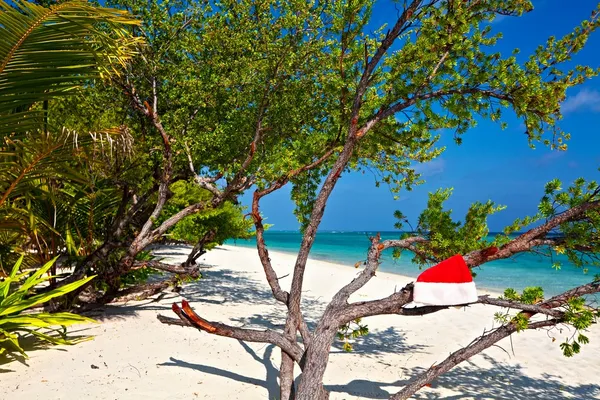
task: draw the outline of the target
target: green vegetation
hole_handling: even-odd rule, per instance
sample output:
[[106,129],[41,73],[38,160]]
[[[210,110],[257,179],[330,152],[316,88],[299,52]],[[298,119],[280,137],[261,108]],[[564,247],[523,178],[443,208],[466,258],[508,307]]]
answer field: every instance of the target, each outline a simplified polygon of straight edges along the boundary
[[120,75],[123,67],[133,55],[136,46],[141,40],[131,36],[125,27],[140,23],[126,12],[109,8],[97,7],[85,1],[65,1],[47,8],[28,1],[18,0],[8,3],[2,0],[0,4],[0,30],[3,40],[0,46],[0,113],[1,117],[0,134],[13,136],[15,132],[37,131],[41,128],[48,130],[47,104],[37,108],[32,105],[69,95],[87,80]]
[[[577,266],[599,265],[600,187],[581,178],[565,191],[560,181],[549,182],[536,214],[516,221],[490,243],[486,218],[504,208],[490,201],[471,205],[463,221],[455,221],[445,205],[452,190],[433,192],[412,233],[394,242],[374,237],[363,270],[334,296],[312,332],[304,320],[302,297],[306,263],[329,198],[339,179],[350,171],[375,171],[377,185],[386,184],[395,193],[423,182],[415,167],[443,154],[440,137],[450,132],[458,145],[479,120],[495,121],[505,128],[508,115],[515,115],[523,125],[528,145],[564,150],[570,135],[560,129],[560,105],[568,90],[599,74],[596,68],[571,63],[600,24],[598,10],[563,38],[550,38],[525,59],[496,49],[501,36],[491,23],[497,15],[520,16],[534,8],[527,0],[412,0],[399,5],[394,24],[371,30],[373,0],[321,2],[261,0],[184,1],[110,0],[102,8],[83,1],[0,1],[0,175],[0,265],[16,264],[11,270],[1,269],[0,340],[14,351],[22,352],[15,331],[25,332],[59,344],[67,341],[39,330],[87,320],[67,314],[29,314],[24,311],[54,299],[53,308],[78,308],[78,293],[85,289],[94,302],[106,303],[124,296],[153,295],[168,285],[198,276],[197,257],[227,239],[256,236],[259,255],[275,299],[286,306],[285,332],[211,325],[193,314],[186,302],[177,316],[205,331],[245,340],[273,343],[282,348],[281,398],[323,400],[328,397],[322,383],[332,342],[338,336],[351,351],[349,340],[369,333],[361,318],[382,314],[419,315],[441,311],[446,307],[402,308],[412,300],[411,284],[378,301],[351,303],[348,298],[375,275],[382,250],[410,251],[419,266],[429,265],[460,252],[471,268],[523,252],[565,253]],[[520,311],[495,315],[501,325],[407,384],[394,398],[407,398],[442,373],[514,332],[563,324],[575,328],[577,334],[561,345],[565,356],[574,356],[589,339],[582,333],[596,320],[599,310],[582,296],[600,291],[597,280],[547,300],[539,288],[527,288],[522,294],[508,290],[503,298],[478,301]],[[303,237],[289,290],[282,289],[266,248],[260,200],[285,186],[290,187]],[[167,266],[150,258],[149,246],[162,241],[182,241],[193,246],[186,263]],[[58,278],[53,260],[59,256],[73,270]],[[163,283],[143,284],[156,269],[170,274]],[[250,210],[239,207],[237,197],[254,189]],[[405,215],[397,211],[398,229],[407,229]],[[293,391],[295,363],[304,370]],[[530,319],[538,313],[549,317],[544,322]],[[30,268],[36,271],[22,283]],[[49,288],[37,287],[48,280]]]
[[[561,215],[567,211],[583,205],[600,201],[600,188],[597,182],[579,178],[570,186],[563,190],[562,183],[556,179],[546,184],[544,196],[540,200],[537,214],[518,219],[504,229],[503,233],[496,236],[492,242],[487,240],[489,229],[487,223],[488,217],[506,208],[491,201],[472,204],[466,214],[463,221],[454,221],[451,216],[452,211],[444,208],[444,203],[450,198],[451,190],[439,190],[429,195],[428,207],[420,215],[413,233],[426,238],[427,242],[416,244],[412,250],[414,255],[413,262],[423,266],[433,260],[447,258],[455,254],[467,254],[473,251],[494,248],[501,248],[511,242],[511,236],[532,226],[546,222]],[[566,219],[552,227],[551,237],[538,246],[537,251],[548,257],[556,253],[566,255],[571,263],[586,270],[590,266],[600,266],[600,236],[596,228],[600,222],[600,214],[593,208],[578,219]],[[407,225],[405,216],[399,210],[394,214],[397,220],[396,227],[402,229],[413,228]],[[394,255],[399,258],[403,249],[396,249]],[[560,268],[560,263],[554,263],[554,268]]]
[[[4,276],[0,284],[0,353],[13,358],[27,356],[20,342],[21,336],[29,335],[54,344],[73,344],[66,336],[66,327],[77,323],[94,322],[88,318],[69,313],[50,313],[31,312],[34,308],[72,292],[89,283],[95,276],[83,277],[56,287],[56,258],[62,254],[80,255],[92,249],[95,233],[99,231],[103,213],[111,206],[104,193],[93,189],[93,185],[80,170],[83,166],[92,166],[108,153],[99,150],[98,143],[109,142],[113,147],[121,146],[123,136],[113,139],[108,131],[79,137],[75,133],[54,125],[48,115],[48,102],[74,94],[92,79],[107,79],[120,73],[122,67],[131,59],[140,40],[131,36],[124,27],[139,24],[126,12],[94,6],[82,1],[69,1],[47,8],[26,1],[0,2],[0,35],[3,39],[0,45],[0,128],[3,138],[0,149],[0,276]],[[3,268],[11,262],[15,264],[10,271]],[[41,283],[49,283],[50,289],[40,287]]]
[[[246,239],[252,237],[253,233],[251,231],[253,227],[252,221],[244,217],[242,207],[228,200],[220,208],[204,210],[184,218],[164,235],[168,239],[184,242],[191,245],[195,245],[209,234],[211,238],[204,244],[204,248],[208,250],[213,248],[217,245],[223,244],[226,239]],[[156,223],[159,224],[183,209],[196,203],[209,201],[212,196],[210,192],[197,186],[196,184],[185,181],[180,181],[173,184],[170,189],[173,194]]]
[[15,261],[17,254],[27,254],[25,264],[29,266],[46,262],[67,250],[69,254],[82,256],[93,250],[94,239],[109,211],[115,204],[107,190],[96,188],[86,170],[98,164],[109,162],[114,155],[101,148],[110,145],[112,152],[127,151],[127,135],[108,128],[93,135],[81,134],[56,125],[49,116],[48,102],[75,95],[92,79],[108,79],[121,73],[122,68],[134,55],[140,40],[130,35],[125,28],[140,23],[124,11],[92,6],[84,1],[69,1],[47,8],[25,1],[8,3],[1,1],[0,6],[0,33],[3,38],[0,50],[0,130],[3,136],[0,159],[0,259],[5,265]]
[[[96,322],[88,318],[70,313],[53,313],[27,312],[35,307],[75,290],[92,280],[94,276],[89,277],[40,294],[32,294],[35,288],[51,279],[51,276],[45,276],[57,260],[53,259],[40,268],[34,271],[19,272],[23,256],[15,264],[9,276],[0,283],[0,355],[4,354],[14,358],[14,353],[18,352],[22,357],[28,357],[20,344],[21,335],[32,335],[39,339],[54,344],[73,344],[78,341],[68,340],[66,336],[66,327],[74,324]],[[63,330],[55,328],[61,326]]]

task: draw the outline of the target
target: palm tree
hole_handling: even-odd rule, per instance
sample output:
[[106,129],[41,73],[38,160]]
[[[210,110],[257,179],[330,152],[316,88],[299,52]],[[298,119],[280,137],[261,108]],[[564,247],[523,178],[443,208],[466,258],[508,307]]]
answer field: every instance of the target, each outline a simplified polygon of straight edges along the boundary
[[80,0],[62,2],[47,8],[27,1],[17,0],[10,3],[0,0],[0,51],[0,134],[6,135],[39,129],[45,121],[47,107],[42,103],[53,98],[72,94],[90,80],[118,75],[123,68],[135,53],[141,39],[132,36],[127,28],[140,23],[125,11],[95,6]]
[[[26,356],[18,341],[18,333],[31,334],[53,343],[72,343],[45,330],[57,325],[65,326],[90,320],[71,314],[31,314],[20,316],[20,312],[67,293],[87,283],[93,276],[38,295],[29,295],[33,286],[56,275],[55,256],[66,248],[76,252],[90,245],[99,217],[114,205],[109,192],[96,189],[86,174],[77,170],[77,166],[88,161],[86,156],[95,153],[94,143],[97,139],[104,140],[107,135],[79,137],[66,130],[53,128],[48,120],[48,102],[54,98],[71,95],[92,81],[117,75],[135,53],[140,42],[129,34],[128,27],[139,23],[125,12],[108,8],[96,7],[83,1],[67,1],[48,7],[20,0],[0,1],[0,134],[3,139],[0,143],[0,276],[4,272],[5,278],[0,284],[0,354],[16,349]],[[18,274],[23,257],[8,271],[1,270],[9,261],[2,253],[14,255],[15,250],[25,252],[26,248],[33,251],[26,258],[38,265],[50,260],[25,281],[26,272]],[[17,284],[21,284],[15,292],[10,290]],[[48,271],[51,277],[41,278]]]
[[[73,95],[95,81],[106,79],[119,75],[142,43],[130,34],[130,28],[140,23],[125,11],[95,6],[80,0],[63,2],[47,7],[21,0],[8,2],[0,0],[0,121],[0,133],[3,139],[0,145],[0,274],[2,264],[9,265],[12,261],[2,257],[2,252],[14,254],[14,250],[34,250],[27,259],[33,264],[47,261],[64,249],[77,253],[90,248],[93,240],[93,228],[114,203],[110,198],[110,190],[94,189],[87,175],[77,170],[76,166],[82,164],[82,148],[84,156],[94,151],[91,147],[99,138],[103,140],[109,135],[78,135],[51,124],[48,117],[48,102],[56,98]],[[128,140],[118,133],[118,139]]]

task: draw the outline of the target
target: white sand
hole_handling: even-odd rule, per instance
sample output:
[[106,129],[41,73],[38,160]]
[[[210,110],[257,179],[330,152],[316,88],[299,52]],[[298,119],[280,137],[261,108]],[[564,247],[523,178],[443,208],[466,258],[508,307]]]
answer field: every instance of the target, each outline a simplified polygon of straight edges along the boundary
[[[161,301],[133,303],[108,307],[99,325],[73,329],[75,334],[95,335],[94,340],[72,346],[30,351],[29,367],[14,362],[0,367],[0,399],[277,399],[277,371],[279,364],[279,351],[271,345],[248,344],[186,328],[162,325],[155,317],[159,313],[171,316],[170,303],[181,300],[179,295],[169,293]],[[418,371],[442,360],[451,352],[467,344],[493,323],[494,307],[478,305],[464,309],[453,309],[422,317],[383,316],[365,319],[372,333],[357,342],[353,353],[342,352],[339,342],[333,347],[325,382],[334,399],[384,399],[394,393]],[[457,367],[414,396],[421,399],[600,399],[600,327],[594,326],[588,334],[591,344],[584,346],[581,354],[569,359],[562,357],[558,343],[573,332],[550,332],[558,339],[553,344],[546,331],[531,331],[515,335],[511,343],[508,339]],[[284,321],[284,309],[272,299],[255,250],[224,246],[208,253],[203,260],[212,267],[205,271],[205,279],[186,286],[181,293],[204,318],[239,326],[281,328]],[[305,309],[312,323],[318,318],[327,300],[357,273],[355,268],[310,260],[306,276],[304,297]],[[388,295],[411,279],[396,275],[379,273],[369,284],[354,296],[354,300],[374,299]],[[291,271],[294,259],[292,255],[271,252],[273,262],[279,277]],[[181,259],[187,248],[169,247],[160,253],[173,259]],[[292,280],[290,276],[280,280],[286,289]]]

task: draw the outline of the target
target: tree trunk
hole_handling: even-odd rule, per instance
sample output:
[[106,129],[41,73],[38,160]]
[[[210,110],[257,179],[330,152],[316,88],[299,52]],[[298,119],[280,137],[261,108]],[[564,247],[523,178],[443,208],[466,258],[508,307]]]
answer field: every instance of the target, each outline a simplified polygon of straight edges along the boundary
[[[317,328],[310,344],[306,351],[306,360],[302,374],[300,378],[296,400],[329,400],[329,393],[325,389],[323,385],[323,379],[329,358],[330,349],[337,331],[337,326],[325,326],[323,329]],[[326,313],[323,318],[326,319]]]
[[295,400],[294,375],[294,360],[282,350],[281,353],[281,361],[279,377],[280,379],[280,400]]
[[214,239],[216,233],[213,229],[204,235],[196,244],[188,256],[187,260],[183,264],[184,268],[188,269],[192,266],[196,264],[196,260],[201,256],[206,253],[204,246],[209,242]]
[[144,235],[139,234],[128,247],[126,255],[120,260],[116,266],[108,266],[107,270],[103,271],[98,278],[102,279],[109,287],[109,292],[119,288],[120,284],[119,279],[122,275],[130,270],[134,265],[136,256],[145,248],[154,242],[153,236],[148,234]]
[[173,284],[172,279],[168,279],[160,282],[151,283],[147,283],[127,288],[118,292],[118,296],[113,299],[113,301],[118,302],[124,302],[133,300],[136,301],[144,300],[149,297],[157,294],[161,292],[166,289]]

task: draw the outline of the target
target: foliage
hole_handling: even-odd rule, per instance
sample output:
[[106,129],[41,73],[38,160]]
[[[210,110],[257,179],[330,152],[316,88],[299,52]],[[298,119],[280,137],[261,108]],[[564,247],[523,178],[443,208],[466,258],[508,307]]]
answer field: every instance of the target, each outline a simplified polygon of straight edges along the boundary
[[507,288],[504,292],[503,298],[514,301],[520,302],[526,304],[535,304],[540,302],[544,300],[544,293],[542,287],[528,287],[523,290],[522,294],[518,294],[515,290],[511,288]]
[[0,241],[3,247],[2,263],[14,262],[14,252],[27,253],[26,264],[43,263],[62,253],[78,256],[89,254],[95,247],[95,240],[117,208],[119,199],[115,195],[114,188],[107,187],[87,172],[100,162],[109,162],[114,157],[102,150],[103,142],[112,146],[112,152],[124,155],[128,152],[128,138],[126,134],[102,134],[78,136],[66,130],[59,134],[27,133],[20,139],[6,139],[3,152],[0,156],[0,164],[4,167],[0,171],[0,230],[4,236]]
[[[573,328],[573,333],[559,345],[565,357],[571,357],[580,352],[581,345],[589,343],[589,338],[582,333],[593,324],[595,323],[600,315],[598,310],[588,305],[585,297],[575,297],[568,300],[564,308],[565,315],[563,319],[564,324]],[[524,289],[522,295],[511,288],[506,289],[502,298],[513,301],[526,304],[536,304],[543,301],[543,289],[539,287],[529,287]],[[527,328],[529,321],[528,317],[521,313],[514,315],[510,314],[509,310],[495,313],[494,318],[497,322],[504,324],[509,322],[515,325],[518,331],[522,331]],[[552,336],[553,343],[557,339]],[[559,329],[559,333],[562,333],[562,329]]]
[[[428,243],[415,245],[421,252],[415,255],[413,261],[420,265],[425,265],[433,259],[443,259],[456,254],[466,254],[472,251],[492,247],[500,248],[511,240],[512,235],[526,228],[545,222],[569,209],[582,204],[600,200],[600,190],[596,181],[588,181],[579,177],[564,191],[561,182],[555,179],[545,185],[545,193],[538,206],[538,214],[518,219],[504,229],[504,233],[498,235],[492,240],[488,239],[489,231],[486,218],[506,208],[490,201],[483,203],[476,202],[470,206],[463,221],[452,220],[452,210],[446,209],[444,205],[451,195],[451,190],[439,190],[430,194],[427,208],[421,213],[414,233],[428,239]],[[597,226],[600,226],[600,213],[596,210],[589,210],[582,219],[565,221],[548,235],[556,245],[537,249],[550,258],[555,254],[565,254],[570,262],[579,267],[600,265],[600,238]],[[407,221],[404,215],[397,210],[394,215],[397,220],[396,228],[403,229]],[[560,269],[560,262],[553,261],[553,268]],[[401,256],[400,250],[395,250],[395,257]]]
[[[520,295],[516,290],[509,288],[505,289],[503,296],[500,297],[511,301],[527,304],[536,304],[541,302],[545,299],[542,287],[526,287]],[[514,324],[518,332],[525,330],[527,328],[529,321],[528,317],[521,313],[511,316],[508,309],[507,311],[495,313],[494,320],[503,324],[510,323]]]
[[136,46],[141,43],[141,39],[133,38],[124,27],[140,24],[126,12],[96,6],[80,0],[68,1],[46,7],[22,0],[7,2],[1,0],[0,5],[0,34],[3,38],[0,48],[0,115],[2,119],[0,134],[9,135],[17,131],[36,130],[47,117],[45,109],[31,108],[32,104],[71,94],[87,80],[118,75],[121,69],[134,54]]
[[571,336],[566,338],[565,340],[560,346],[565,356],[570,357],[580,352],[581,345],[589,343],[589,338],[582,333],[593,324],[597,322],[598,317],[600,317],[600,313],[596,310],[586,305],[586,299],[582,297],[578,297],[569,300],[566,307],[566,315],[565,319],[567,324],[572,326],[576,329]]
[[[213,192],[243,177],[267,193],[291,182],[297,217],[305,233],[288,293],[281,289],[262,242],[261,260],[274,296],[287,305],[285,335],[273,330],[258,332],[195,319],[189,309],[178,315],[212,333],[264,342],[267,335],[282,348],[282,398],[289,398],[294,378],[291,356],[297,354],[296,331],[302,328],[302,288],[307,259],[328,200],[340,177],[349,170],[371,170],[395,192],[422,182],[415,166],[439,156],[444,149],[437,144],[441,135],[452,135],[458,145],[467,131],[483,119],[498,122],[504,129],[513,113],[523,126],[529,146],[543,144],[562,151],[570,135],[560,129],[561,109],[567,90],[597,75],[597,69],[570,63],[599,25],[597,12],[562,38],[551,37],[530,56],[498,51],[500,36],[492,22],[497,15],[518,16],[534,8],[529,0],[508,0],[405,2],[404,10],[390,13],[396,25],[371,28],[372,1],[314,2],[254,0],[228,0],[200,3],[127,0],[117,3],[140,14],[147,25],[141,31],[151,42],[133,66],[126,82],[118,82],[145,119],[140,123],[126,111],[122,118],[145,140],[149,156],[141,177],[152,177],[154,185],[169,172],[169,186],[178,180],[216,183]],[[366,268],[334,297],[317,324],[304,363],[297,396],[303,399],[326,398],[322,383],[328,353],[338,327],[359,315],[375,315],[396,312],[400,300],[409,301],[409,286],[381,300],[349,304],[347,298],[376,274],[378,247],[372,247]],[[427,242],[415,245],[417,260],[422,265],[455,254],[508,244],[505,234],[488,243],[487,217],[502,209],[492,202],[472,204],[463,223],[454,220],[444,204],[451,192],[442,190],[433,194],[416,230]],[[535,288],[517,296],[524,301],[535,302],[543,295]],[[514,318],[519,330],[531,327],[524,313]],[[448,369],[464,359],[459,351],[444,362]],[[438,364],[425,372],[429,381],[443,371]],[[580,221],[571,219],[567,227],[556,229],[562,235]],[[173,145],[174,170],[171,175],[169,145]],[[260,226],[260,214],[253,208],[255,224]],[[515,329],[496,330],[496,338]],[[348,326],[346,335],[361,333]],[[423,387],[418,380],[406,386]],[[558,239],[574,240],[568,233]],[[594,232],[591,224],[581,228]]]
[[359,318],[342,326],[338,328],[337,336],[338,340],[344,341],[343,346],[344,351],[351,352],[353,349],[353,344],[350,342],[362,336],[365,336],[369,333],[368,326],[364,324],[360,318]]
[[[507,111],[512,109],[525,124],[530,144],[545,140],[542,132],[556,130],[549,146],[561,146],[566,135],[558,131],[559,107],[567,89],[596,74],[595,70],[585,67],[569,70],[564,64],[578,52],[598,23],[595,17],[562,39],[552,39],[522,64],[516,57],[493,52],[501,34],[494,33],[490,22],[497,13],[519,15],[531,9],[529,1],[488,1],[454,6],[442,1],[438,6],[424,7],[417,17],[419,28],[410,27],[395,39],[393,49],[383,54],[380,65],[368,82],[356,121],[347,121],[353,107],[352,98],[367,64],[386,34],[386,27],[374,31],[368,29],[373,1],[326,3],[280,2],[267,0],[225,1],[202,3],[179,0],[171,2],[124,0],[109,2],[112,6],[125,8],[138,15],[144,24],[133,32],[148,41],[128,70],[126,78],[114,80],[111,87],[96,85],[76,100],[72,99],[54,106],[59,112],[58,120],[67,121],[86,131],[95,126],[125,124],[136,138],[137,155],[130,163],[106,172],[125,199],[142,198],[158,183],[165,163],[161,137],[149,120],[139,116],[131,98],[132,88],[141,103],[155,110],[171,140],[174,168],[171,184],[191,176],[221,177],[220,183],[235,179],[256,134],[260,136],[253,159],[240,174],[253,179],[261,190],[332,149],[332,158],[292,178],[292,194],[301,228],[306,227],[321,181],[342,149],[348,127],[376,120],[371,133],[364,137],[341,174],[350,169],[372,170],[395,191],[421,182],[414,165],[432,160],[444,151],[437,143],[440,135],[451,131],[459,143],[464,133],[483,118],[503,123]],[[123,235],[136,235],[154,206],[151,199]],[[497,211],[497,206],[488,203],[475,206],[470,217],[477,228],[486,214]],[[173,227],[168,234],[183,237],[195,228],[187,218],[181,228]],[[448,253],[459,241],[439,237],[439,256]],[[478,245],[476,230],[462,248],[467,249]],[[106,113],[97,112],[106,103]],[[377,119],[387,109],[386,118]]]
[[[465,216],[464,222],[452,220],[452,210],[444,209],[444,203],[449,199],[452,192],[449,188],[430,193],[426,209],[420,214],[414,234],[428,239],[427,245],[416,245],[418,249],[423,250],[427,256],[416,252],[412,261],[421,266],[430,262],[432,258],[441,260],[456,254],[466,254],[474,250],[489,247],[490,243],[487,239],[489,232],[487,221],[488,217],[504,209],[504,206],[499,206],[491,201],[484,203],[476,202],[470,206]],[[403,229],[407,220],[401,212],[397,211],[394,215],[397,220],[396,229]],[[401,253],[399,249],[395,249],[394,256],[399,257]]]
[[[551,249],[557,254],[564,254],[572,264],[582,268],[587,272],[587,266],[600,266],[600,259],[598,255],[600,251],[600,233],[597,228],[600,222],[600,214],[595,210],[591,210],[582,217],[574,221],[570,220],[563,223],[552,232],[552,237],[556,243],[552,248],[547,248],[546,255],[552,255]],[[498,243],[506,242],[509,235],[522,229],[527,226],[544,222],[564,212],[569,209],[585,203],[592,203],[600,200],[600,188],[595,180],[588,181],[583,178],[577,178],[572,185],[564,189],[561,180],[555,179],[545,184],[545,193],[538,206],[538,214],[519,219],[503,230],[506,236],[497,238]],[[560,269],[560,261],[553,262],[553,268]]]
[[0,2],[0,33],[4,39],[0,47],[0,130],[2,137],[0,148],[0,260],[3,264],[13,263],[16,253],[28,254],[23,262],[29,266],[45,262],[62,253],[80,257],[88,254],[96,247],[96,239],[116,209],[119,199],[114,196],[114,188],[103,185],[98,175],[89,173],[100,165],[113,164],[116,158],[127,155],[131,149],[131,138],[124,129],[105,126],[93,133],[72,131],[54,123],[47,104],[68,98],[94,82],[118,76],[143,40],[131,36],[127,29],[140,23],[126,12],[92,5],[84,1],[70,1],[46,6],[20,0],[11,2]]
[[[117,239],[122,243],[135,243],[149,218],[154,229],[179,207],[170,199],[161,213],[153,214],[153,207],[161,207],[156,195],[168,163],[163,146],[164,141],[151,119],[141,116],[132,97],[157,113],[171,148],[173,173],[167,178],[172,189],[181,181],[193,182],[198,175],[220,175],[216,187],[234,179],[258,130],[265,132],[253,162],[246,166],[243,176],[253,175],[258,187],[313,158],[313,152],[327,145],[330,139],[314,127],[325,124],[326,116],[326,99],[322,82],[318,78],[325,44],[319,29],[324,26],[323,4],[309,9],[303,2],[233,1],[201,3],[182,0],[171,2],[125,0],[108,3],[113,6],[127,9],[139,16],[144,25],[132,31],[136,36],[145,38],[146,44],[128,68],[126,76],[114,78],[111,85],[91,85],[76,98],[60,99],[49,106],[55,121],[81,131],[99,130],[106,126],[126,126],[134,138],[135,153],[131,159],[94,168],[93,172],[105,179],[104,185],[121,193],[122,213],[114,213],[114,221],[98,241],[100,246]],[[211,223],[219,227],[215,244],[229,236],[246,238],[250,221],[242,221],[240,209],[232,203],[226,203],[218,210],[210,211],[210,192],[194,198],[206,204],[198,218],[186,218],[168,231],[166,237],[194,243]],[[126,257],[133,256],[141,247],[128,249]],[[112,229],[125,219],[124,229]],[[318,141],[302,141],[309,134]],[[234,18],[238,15],[252,15],[252,18]]]
[[161,273],[157,270],[149,267],[143,267],[141,268],[134,269],[121,276],[120,281],[123,286],[131,285],[141,283],[143,283],[147,281],[149,277]]
[[[444,148],[437,145],[441,132],[453,132],[456,142],[460,144],[465,133],[482,119],[496,121],[504,127],[507,112],[512,109],[525,124],[525,132],[532,147],[539,141],[553,148],[564,149],[569,135],[561,131],[557,124],[561,117],[559,104],[565,97],[566,89],[596,75],[597,71],[591,67],[581,66],[566,71],[563,66],[582,48],[590,34],[598,25],[597,15],[593,14],[589,21],[585,21],[571,33],[559,39],[552,37],[522,64],[517,61],[518,48],[509,56],[493,50],[502,34],[493,32],[491,22],[497,14],[520,15],[534,8],[529,1],[485,1],[474,3],[439,2],[436,6],[424,7],[414,28],[410,24],[395,40],[394,50],[383,54],[380,69],[371,76],[364,96],[361,100],[361,114],[356,122],[359,127],[388,110],[398,109],[372,127],[374,133],[364,137],[347,169],[372,170],[378,177],[377,184],[386,183],[394,193],[422,182],[414,164],[428,162],[440,155]],[[299,148],[316,145],[322,134],[328,137],[327,143],[336,143],[348,127],[347,119],[354,105],[349,99],[356,89],[362,73],[386,34],[386,26],[379,29],[366,28],[370,20],[373,2],[365,0],[335,4],[329,10],[332,25],[322,28],[330,58],[321,59],[320,79],[327,82],[324,95],[331,107],[325,124],[317,127]],[[329,165],[324,166],[297,179],[291,194],[298,205],[296,213],[303,227],[311,211],[316,189]],[[542,137],[549,132],[553,132],[553,140]]]
[[[545,193],[538,206],[538,213],[533,216],[518,219],[492,240],[488,239],[487,217],[502,209],[489,200],[486,204],[474,203],[469,209],[463,222],[453,220],[451,216],[452,211],[444,208],[444,203],[450,196],[451,190],[440,190],[430,195],[427,209],[423,211],[419,217],[415,234],[427,239],[427,242],[415,245],[414,261],[421,266],[458,254],[467,254],[474,251],[487,249],[491,247],[501,248],[510,242],[516,232],[548,221],[575,207],[600,200],[600,190],[596,182],[579,178],[564,191],[561,182],[555,179],[545,185]],[[583,268],[586,273],[588,266],[600,266],[600,244],[597,227],[600,220],[600,214],[597,209],[592,209],[579,218],[566,220],[548,233],[545,244],[534,246],[538,254],[549,258],[553,269],[560,269],[560,262],[554,259],[555,254],[564,254],[572,264]],[[580,331],[589,327],[597,319],[591,308],[586,305],[584,297],[569,300],[564,323],[573,327],[575,333],[560,344],[564,355],[570,357],[579,352],[581,344],[587,343],[587,339]],[[511,288],[505,290],[503,298],[512,301],[527,304],[537,304],[544,300],[543,288],[538,287],[526,287],[521,294]],[[508,310],[494,314],[495,320],[501,323],[513,323],[519,332],[526,329],[529,323],[528,317],[521,313],[511,315]],[[397,228],[402,228],[406,222],[404,215],[399,211],[394,215],[398,220]],[[404,249],[395,249],[394,254],[397,258]]]
[[[32,273],[28,271],[23,272],[19,271],[23,258],[22,256],[15,264],[9,276],[0,283],[0,354],[17,352],[26,357],[26,353],[19,343],[20,333],[30,334],[41,340],[56,344],[71,344],[76,343],[67,339],[65,335],[67,326],[79,323],[95,322],[91,319],[71,313],[57,313],[56,314],[28,312],[33,308],[73,291],[92,280],[94,276],[89,277],[40,294],[31,295],[31,291],[36,287],[49,280],[50,276],[44,276],[53,265],[56,259],[50,261]],[[57,326],[61,326],[62,330],[56,329]]]
[[[226,202],[221,207],[199,212],[184,218],[167,233],[167,238],[179,241],[183,241],[189,244],[195,244],[210,232],[214,232],[214,237],[204,247],[208,249],[222,243],[227,239],[241,239],[251,237],[252,221],[243,217],[243,208],[230,202]],[[170,189],[173,195],[169,200],[157,222],[159,224],[182,209],[190,205],[209,200],[211,196],[210,192],[186,181],[180,181],[173,184]]]

